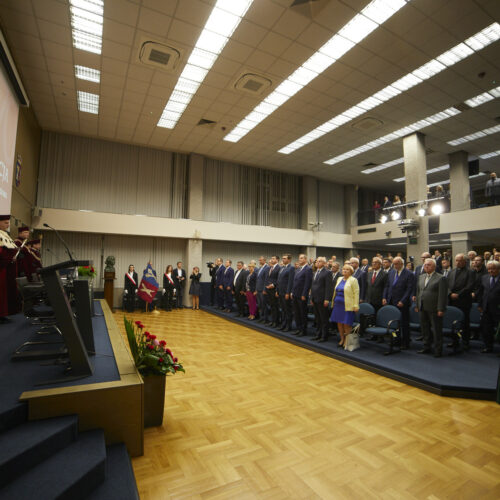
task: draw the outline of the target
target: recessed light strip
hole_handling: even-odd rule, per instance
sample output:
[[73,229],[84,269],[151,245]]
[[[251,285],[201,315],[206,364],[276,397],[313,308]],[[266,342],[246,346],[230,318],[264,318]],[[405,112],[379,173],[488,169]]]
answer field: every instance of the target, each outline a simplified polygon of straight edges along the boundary
[[[417,85],[427,79],[454,65],[461,60],[489,45],[500,38],[500,24],[494,23],[473,36],[408,74],[344,112],[336,116],[308,133],[282,148],[278,152],[284,154],[289,154],[344,124]],[[477,102],[466,101],[469,106],[474,107],[499,95],[500,89],[499,88],[476,97]]]
[[80,112],[81,111],[90,113],[94,114],[98,114],[99,104],[99,95],[78,90],[77,93],[78,108]]
[[303,64],[284,81],[232,130],[224,137],[224,141],[237,142],[305,86],[328,68],[360,42],[373,31],[407,4],[411,0],[373,0],[359,13],[355,16]]
[[[438,172],[442,171],[447,170],[450,168],[448,164],[444,165],[427,170],[426,173],[428,175]],[[398,178],[392,180],[395,182],[401,182],[405,181],[405,177],[402,177]]]
[[251,4],[254,0],[218,0],[209,17],[181,74],[156,126],[173,129],[213,65],[229,39],[241,21]]
[[481,155],[479,155],[479,158],[484,159],[488,159],[493,157],[500,156],[500,150],[499,150],[492,152]]
[[456,139],[447,142],[448,145],[455,146],[479,139],[480,138],[500,132],[500,124],[492,127],[473,133],[463,137]]
[[[427,117],[402,128],[384,136],[374,140],[364,145],[323,162],[326,164],[332,165],[344,160],[358,155],[364,152],[375,148],[383,144],[390,142],[394,139],[402,137],[418,131],[430,125],[434,124],[461,113],[462,112],[453,106],[433,115]],[[488,132],[486,135],[500,131],[500,125],[499,125],[481,132]]]
[[404,157],[394,160],[390,161],[361,171],[361,173],[365,174],[369,174],[386,169],[399,164],[404,163]]
[[98,54],[101,54],[102,46],[103,20],[103,14],[104,4],[103,0],[69,0],[70,6],[70,14],[72,30],[73,46],[78,49]]
[[82,80],[98,83],[100,82],[100,71],[95,69],[79,65],[75,65],[75,77]]
[[[449,180],[445,180],[433,183],[428,185],[429,188],[435,187],[439,185],[445,185],[450,184],[450,180],[448,179]],[[469,175],[469,179],[472,179],[486,175],[484,172],[480,172],[480,173],[470,176]]]

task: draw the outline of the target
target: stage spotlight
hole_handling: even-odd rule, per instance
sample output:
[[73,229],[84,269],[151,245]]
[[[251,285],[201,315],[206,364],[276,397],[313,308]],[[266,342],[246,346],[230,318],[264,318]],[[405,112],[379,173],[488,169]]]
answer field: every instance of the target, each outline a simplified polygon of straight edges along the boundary
[[380,218],[380,222],[384,224],[386,223],[388,219],[387,215],[382,215]]
[[431,213],[432,211],[433,215],[440,215],[444,210],[444,206],[440,203],[434,203],[431,208]]
[[426,209],[424,208],[420,208],[419,210],[418,208],[417,214],[421,217],[425,216],[426,214]]
[[397,211],[393,211],[391,214],[391,219],[394,221],[399,220],[401,216],[401,214]]

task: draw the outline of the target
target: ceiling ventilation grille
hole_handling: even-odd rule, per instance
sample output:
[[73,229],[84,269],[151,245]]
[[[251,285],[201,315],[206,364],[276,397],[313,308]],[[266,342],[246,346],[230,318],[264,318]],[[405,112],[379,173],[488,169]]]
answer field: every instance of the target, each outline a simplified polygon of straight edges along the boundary
[[265,77],[255,74],[249,73],[245,73],[238,78],[234,86],[238,90],[255,95],[262,95],[266,90],[270,88],[272,84],[271,80]]
[[363,119],[356,122],[351,125],[352,128],[365,131],[380,127],[383,123],[382,121],[372,117],[367,117]]
[[144,64],[168,71],[175,69],[179,60],[181,55],[180,51],[173,47],[153,41],[146,41],[141,44],[139,52],[139,60]]
[[289,9],[296,13],[313,20],[319,17],[321,12],[326,5],[332,1],[330,0],[294,0]]

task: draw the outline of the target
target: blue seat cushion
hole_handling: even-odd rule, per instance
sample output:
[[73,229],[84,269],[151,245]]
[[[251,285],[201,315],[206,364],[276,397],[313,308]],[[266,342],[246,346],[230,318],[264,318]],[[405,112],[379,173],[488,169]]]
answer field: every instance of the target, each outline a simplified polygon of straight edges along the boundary
[[365,329],[365,333],[366,333],[374,335],[383,335],[387,334],[387,329],[382,327],[368,327],[370,328]]

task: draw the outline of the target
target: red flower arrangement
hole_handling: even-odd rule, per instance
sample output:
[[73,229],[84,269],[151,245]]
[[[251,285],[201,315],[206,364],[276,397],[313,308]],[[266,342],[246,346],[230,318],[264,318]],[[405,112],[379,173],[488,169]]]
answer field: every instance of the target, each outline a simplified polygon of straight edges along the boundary
[[79,266],[78,269],[78,276],[88,276],[92,278],[96,278],[96,272],[93,266]]
[[157,340],[157,336],[144,331],[145,326],[139,321],[133,322],[124,317],[124,321],[131,352],[138,370],[143,376],[152,375],[163,375],[174,374],[178,371],[186,372],[181,363],[179,363],[178,358],[173,356],[172,351],[166,347],[166,342],[163,340]]

